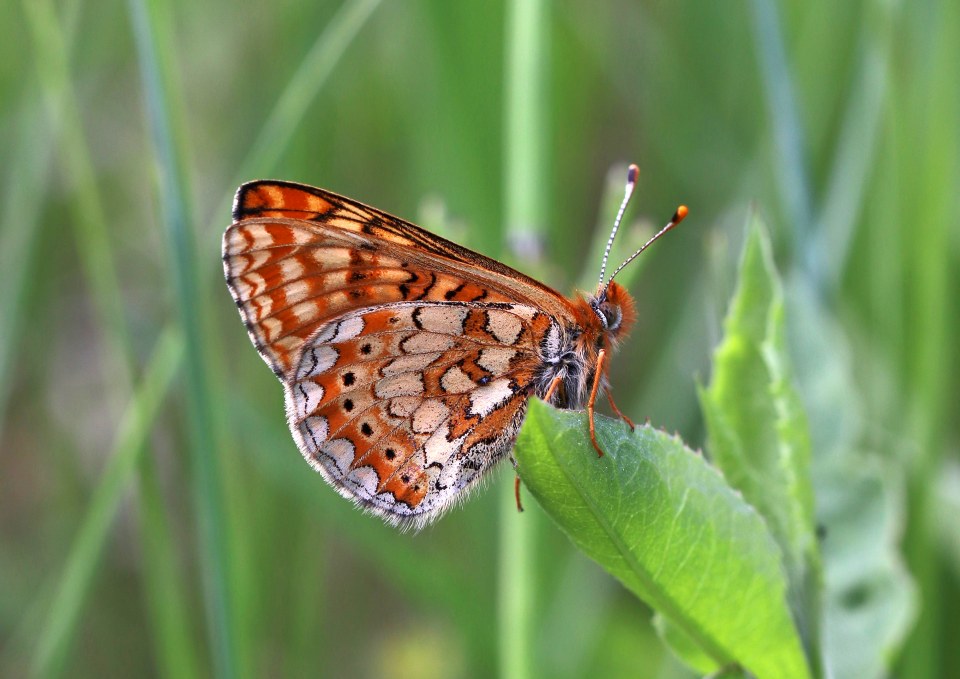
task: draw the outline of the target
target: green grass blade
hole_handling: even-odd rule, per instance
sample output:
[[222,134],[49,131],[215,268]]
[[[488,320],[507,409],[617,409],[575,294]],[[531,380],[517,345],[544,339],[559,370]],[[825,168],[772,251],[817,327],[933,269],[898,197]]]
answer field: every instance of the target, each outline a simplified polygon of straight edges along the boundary
[[[505,131],[505,165],[504,169],[506,232],[512,254],[528,264],[538,265],[543,249],[546,199],[545,112],[545,71],[547,64],[546,26],[549,22],[548,6],[541,0],[514,0],[508,4],[507,15]],[[536,570],[531,550],[536,528],[536,514],[517,515],[511,484],[504,484],[500,522],[500,562],[498,578],[499,674],[506,679],[524,679],[533,676],[532,650],[535,646],[533,615]]]
[[114,383],[129,384],[131,380],[130,364],[116,358],[132,355],[130,339],[125,320],[121,288],[113,259],[111,242],[104,208],[96,182],[96,172],[82,127],[82,117],[70,77],[65,35],[50,0],[23,1],[38,60],[39,77],[49,115],[54,120],[61,120],[64,127],[61,143],[61,152],[66,171],[74,185],[73,202],[77,243],[86,275],[92,287],[99,314],[109,342],[103,345],[105,361],[122,379]]
[[837,289],[863,205],[881,138],[884,102],[889,90],[890,53],[892,40],[892,8],[885,3],[874,3],[870,8],[864,38],[865,46],[861,51],[858,77],[854,80],[854,89],[848,96],[848,104],[827,186],[827,191],[817,219],[815,238],[808,244],[798,244],[797,253],[804,257],[808,267],[817,267],[823,274],[825,285],[831,290]]
[[924,21],[923,40],[915,56],[924,68],[903,90],[912,100],[897,102],[916,114],[903,134],[910,191],[900,225],[905,246],[907,301],[905,352],[906,382],[911,398],[908,416],[909,427],[917,446],[909,468],[910,507],[905,546],[909,563],[922,592],[920,616],[904,651],[903,677],[939,677],[956,669],[960,660],[955,644],[943,644],[944,629],[956,625],[956,606],[944,599],[945,588],[955,587],[945,575],[942,546],[937,542],[937,509],[934,492],[952,441],[956,441],[955,372],[960,334],[956,298],[958,186],[960,182],[960,132],[956,121],[960,120],[960,84],[956,66],[960,58],[960,7],[954,2],[938,2],[929,7],[929,25]]
[[[42,106],[35,83],[22,95],[15,145],[8,160],[9,174],[4,184],[3,204],[5,208],[0,226],[0,289],[5,291],[0,297],[0,436],[2,436],[10,389],[12,361],[27,314],[23,312],[35,264],[35,257],[41,231],[40,218],[42,203],[35,198],[43,193],[43,185],[47,181],[55,142],[61,136],[62,110],[58,98],[50,102],[54,90],[48,85],[46,107]],[[64,7],[63,52],[69,55],[75,32],[80,4],[78,0],[70,0]]]
[[824,567],[823,657],[827,675],[836,679],[877,679],[889,675],[891,661],[902,644],[916,613],[916,592],[899,550],[902,528],[903,503],[899,464],[893,459],[862,448],[871,439],[865,425],[866,400],[855,378],[855,367],[864,357],[856,355],[846,334],[802,278],[795,278],[788,287],[790,340],[800,389],[809,415],[813,454],[812,471],[817,498],[817,524],[822,528],[821,549]]
[[270,114],[240,167],[240,180],[250,179],[250,175],[275,166],[298,128],[309,107],[332,73],[334,68],[381,1],[377,0],[350,0],[343,3],[337,13],[324,28],[288,84],[278,98]]
[[[144,583],[158,674],[169,679],[191,679],[204,676],[195,635],[197,631],[192,623],[192,611],[187,604],[181,575],[178,568],[179,549],[167,517],[154,459],[148,455],[142,458],[139,470],[138,501],[144,574]],[[182,350],[177,360],[183,361]]]
[[41,628],[33,663],[35,675],[46,677],[59,675],[64,671],[69,648],[77,633],[82,609],[89,592],[113,522],[130,482],[159,408],[167,394],[181,359],[183,344],[181,337],[173,332],[168,332],[160,337],[143,378],[119,425],[113,451],[70,552],[45,624]]
[[800,244],[809,240],[813,208],[812,192],[804,156],[804,133],[797,108],[793,86],[793,74],[788,64],[776,3],[772,0],[752,0],[754,38],[766,97],[769,117],[773,132],[775,153],[773,163],[779,191],[786,215],[789,219],[794,239]]
[[5,184],[3,203],[6,207],[0,229],[0,286],[5,291],[0,297],[0,436],[2,433],[12,381],[11,375],[21,330],[27,319],[24,305],[27,297],[41,230],[39,202],[33,199],[47,174],[47,169],[53,138],[57,136],[56,132],[36,124],[40,107],[34,102],[28,102],[23,108],[17,137],[19,142],[12,154],[11,170]]
[[274,105],[230,184],[229,191],[220,202],[212,218],[218,227],[230,213],[235,187],[241,183],[270,173],[276,166],[302,122],[311,104],[325,85],[335,67],[382,0],[347,0],[319,35]]
[[203,299],[195,258],[195,247],[189,227],[188,183],[183,171],[183,161],[175,138],[174,121],[170,99],[174,68],[172,60],[175,53],[168,7],[162,1],[130,0],[130,8],[149,121],[158,163],[160,204],[163,210],[162,219],[167,233],[175,301],[186,344],[186,372],[188,427],[193,476],[193,487],[207,615],[207,621],[217,677],[236,676],[235,620],[233,615],[227,539],[228,532],[219,467],[220,448],[215,425],[211,387],[203,339],[204,326]]
[[545,148],[548,120],[546,116],[546,82],[549,46],[547,42],[549,17],[546,4],[541,0],[524,1],[514,0],[508,6],[507,27],[506,91],[504,196],[507,237],[512,253],[526,262],[536,264],[542,255],[545,235],[546,193],[545,188],[548,178]]

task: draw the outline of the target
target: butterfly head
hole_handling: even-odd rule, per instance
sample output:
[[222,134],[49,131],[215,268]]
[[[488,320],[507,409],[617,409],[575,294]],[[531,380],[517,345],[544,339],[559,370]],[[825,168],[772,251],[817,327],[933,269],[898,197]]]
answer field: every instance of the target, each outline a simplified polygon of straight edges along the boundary
[[615,344],[624,337],[636,321],[637,315],[633,297],[620,283],[612,282],[598,295],[590,297],[586,301],[594,315],[600,323],[601,331],[611,342]]

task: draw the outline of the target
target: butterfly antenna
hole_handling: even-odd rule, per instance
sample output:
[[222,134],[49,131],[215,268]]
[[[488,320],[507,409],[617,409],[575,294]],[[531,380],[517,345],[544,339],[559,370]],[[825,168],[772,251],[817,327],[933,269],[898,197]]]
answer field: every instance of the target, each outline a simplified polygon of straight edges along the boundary
[[613,228],[608,239],[602,261],[598,286],[598,295],[602,295],[604,288],[603,284],[607,262],[615,237],[620,225],[623,215],[635,188],[639,173],[639,168],[636,164],[632,164],[628,167],[627,178],[627,182],[625,188],[625,194],[618,211]]
[[669,231],[675,227],[685,219],[688,213],[688,208],[684,205],[680,205],[677,209],[669,222],[640,248],[617,268],[604,286],[601,278],[601,288],[604,294],[611,283],[618,273],[654,242]]

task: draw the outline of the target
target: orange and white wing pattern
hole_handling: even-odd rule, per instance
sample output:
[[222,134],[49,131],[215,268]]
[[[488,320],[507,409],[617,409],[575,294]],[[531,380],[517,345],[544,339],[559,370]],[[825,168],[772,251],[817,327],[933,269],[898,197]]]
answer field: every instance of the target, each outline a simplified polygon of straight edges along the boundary
[[392,523],[419,527],[437,517],[510,450],[543,364],[539,351],[546,333],[555,339],[560,330],[545,308],[561,314],[569,304],[560,294],[501,264],[449,242],[392,216],[320,189],[281,182],[254,182],[239,189],[234,209],[235,222],[224,235],[223,255],[226,280],[255,347],[285,386],[289,427],[303,455],[339,492]]
[[513,445],[540,368],[539,342],[553,324],[546,315],[529,306],[475,302],[400,302],[353,311],[324,324],[307,342],[290,379],[285,384],[288,423],[303,455],[340,493],[392,523],[420,528],[457,502]]

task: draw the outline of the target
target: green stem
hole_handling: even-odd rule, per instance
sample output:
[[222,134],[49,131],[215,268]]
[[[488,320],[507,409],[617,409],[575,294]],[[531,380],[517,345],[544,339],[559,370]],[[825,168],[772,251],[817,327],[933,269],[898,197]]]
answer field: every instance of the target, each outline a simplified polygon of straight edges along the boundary
[[220,441],[214,426],[214,412],[208,365],[203,340],[205,299],[197,271],[194,240],[189,228],[189,209],[183,158],[176,137],[170,94],[178,89],[171,85],[175,68],[171,62],[176,50],[173,44],[169,7],[161,0],[130,0],[130,9],[155,153],[158,161],[160,204],[164,209],[162,219],[167,231],[175,302],[186,343],[186,406],[192,467],[194,502],[197,515],[199,548],[204,588],[208,630],[213,651],[215,674],[220,677],[236,677],[236,620],[233,614],[232,582],[228,553],[228,524],[225,511],[220,466]]
[[109,531],[145,446],[145,442],[157,413],[168,391],[180,362],[183,346],[179,336],[169,332],[160,338],[142,381],[121,421],[113,451],[70,552],[44,625],[37,643],[33,666],[36,676],[57,676],[63,672],[69,649],[84,603],[92,587],[93,580]]
[[[505,210],[508,241],[514,255],[528,264],[537,264],[541,254],[544,237],[547,163],[545,155],[546,109],[544,95],[548,14],[546,4],[540,0],[515,0],[509,4],[507,15],[507,90],[505,120]],[[535,515],[530,512],[519,516],[515,507],[512,484],[504,484],[500,530],[499,603],[499,675],[507,679],[524,679],[533,675],[534,626],[533,621],[535,578],[535,567],[531,547],[536,531]]]

